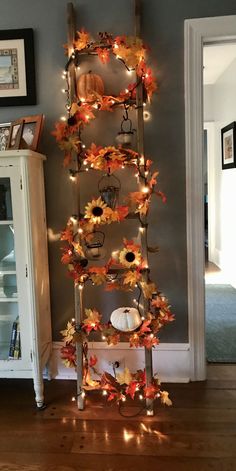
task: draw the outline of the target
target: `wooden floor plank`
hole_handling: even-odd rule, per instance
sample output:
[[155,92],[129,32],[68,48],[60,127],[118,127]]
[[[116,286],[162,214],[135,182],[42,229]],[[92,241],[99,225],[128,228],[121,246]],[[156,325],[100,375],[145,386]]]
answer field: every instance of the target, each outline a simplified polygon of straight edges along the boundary
[[131,455],[136,448],[137,454],[144,456],[163,456],[190,457],[194,456],[212,458],[220,458],[229,457],[236,458],[236,435],[230,436],[227,435],[215,436],[203,434],[188,435],[184,434],[173,434],[171,435],[163,434],[154,428],[150,428],[147,433],[137,435],[125,430],[123,435],[115,433],[101,433],[97,432],[91,433],[74,433],[74,442],[71,451],[73,453],[89,453],[100,454]]
[[34,454],[30,455],[23,453],[13,453],[10,458],[6,453],[2,453],[0,461],[0,471],[96,471],[136,471],[142,469],[142,471],[151,471],[149,470],[161,471],[235,471],[236,467],[236,460],[231,458],[225,458],[221,459],[209,458],[204,459],[200,458],[190,458],[154,457],[138,456],[136,460],[133,456],[91,455],[85,454],[79,456],[75,454],[63,454],[59,455],[51,454]]
[[[45,396],[48,404],[46,410],[38,411],[35,407],[32,380],[1,380],[0,389],[0,471],[134,471],[141,470],[166,471],[236,471],[236,395],[235,382],[204,382],[185,384],[171,384],[165,386],[173,400],[173,408],[158,406],[154,417],[147,417],[144,410],[136,417],[126,418],[120,415],[117,406],[107,403],[100,394],[90,394],[86,400],[86,411],[78,411],[75,403],[71,400],[76,388],[75,381],[57,381],[45,382]],[[141,406],[139,402],[124,407],[123,414],[133,414]]]

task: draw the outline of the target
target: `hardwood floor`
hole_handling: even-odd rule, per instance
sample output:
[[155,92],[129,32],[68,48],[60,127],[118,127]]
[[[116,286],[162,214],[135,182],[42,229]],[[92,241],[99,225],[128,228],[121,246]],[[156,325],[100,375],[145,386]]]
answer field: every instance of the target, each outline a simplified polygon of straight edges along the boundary
[[[44,411],[37,411],[34,405],[33,389],[31,380],[0,380],[0,471],[86,471],[90,470],[103,471],[144,471],[148,470],[161,471],[236,471],[236,380],[212,381],[186,384],[166,385],[173,400],[173,408],[158,406],[154,417],[146,417],[144,411],[134,418],[125,418],[120,415],[117,407],[109,404],[98,394],[90,393],[86,410],[80,413],[71,399],[75,393],[75,381],[55,381],[45,382],[45,391],[47,407]],[[136,405],[132,407],[125,407],[123,411],[126,415],[139,411]]]

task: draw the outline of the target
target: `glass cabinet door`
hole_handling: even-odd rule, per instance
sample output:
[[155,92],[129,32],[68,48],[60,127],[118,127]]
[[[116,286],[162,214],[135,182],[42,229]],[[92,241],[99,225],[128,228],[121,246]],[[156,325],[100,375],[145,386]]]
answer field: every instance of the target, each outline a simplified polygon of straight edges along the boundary
[[20,323],[19,319],[18,304],[17,278],[16,273],[15,248],[14,225],[12,206],[11,183],[10,178],[4,177],[0,177],[0,360],[17,360],[21,358]]

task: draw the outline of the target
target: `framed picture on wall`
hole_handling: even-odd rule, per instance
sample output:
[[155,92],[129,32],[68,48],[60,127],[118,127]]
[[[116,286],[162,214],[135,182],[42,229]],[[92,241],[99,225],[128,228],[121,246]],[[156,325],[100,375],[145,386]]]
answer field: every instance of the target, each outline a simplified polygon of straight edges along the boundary
[[9,139],[7,149],[19,149],[21,137],[22,133],[23,123],[22,119],[20,119],[15,121],[11,124],[10,131]]
[[28,29],[6,30],[0,30],[0,106],[36,105],[35,75],[34,52],[34,43],[33,30],[29,28]]
[[44,119],[44,115],[33,115],[35,116],[31,116],[22,118],[23,124],[20,142],[20,149],[29,149],[35,151],[37,150],[42,130]]
[[9,138],[10,133],[11,123],[0,123],[0,151],[3,151],[7,149]]
[[233,122],[221,129],[221,133],[222,153],[222,169],[225,169],[232,168],[236,167],[236,148],[235,150],[236,143],[235,139],[236,127],[236,122]]

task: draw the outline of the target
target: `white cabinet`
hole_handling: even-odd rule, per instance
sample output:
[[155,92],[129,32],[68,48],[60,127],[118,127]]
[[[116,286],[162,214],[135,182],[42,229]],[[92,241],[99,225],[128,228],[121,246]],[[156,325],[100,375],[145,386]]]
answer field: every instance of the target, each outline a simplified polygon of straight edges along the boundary
[[43,371],[47,366],[51,351],[51,325],[48,270],[47,235],[46,225],[43,167],[44,156],[28,150],[9,150],[0,152],[0,378],[33,378],[37,407],[43,407],[44,402],[43,389]]

